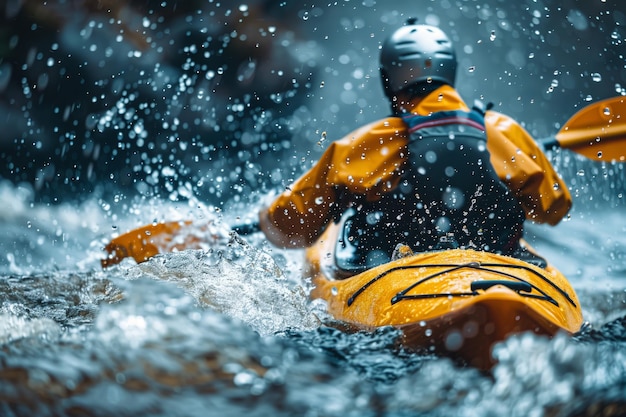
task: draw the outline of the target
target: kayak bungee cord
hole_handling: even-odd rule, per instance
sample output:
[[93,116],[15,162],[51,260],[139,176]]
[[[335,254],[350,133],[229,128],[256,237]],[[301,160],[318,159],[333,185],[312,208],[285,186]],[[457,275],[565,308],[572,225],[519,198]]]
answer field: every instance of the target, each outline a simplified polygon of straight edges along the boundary
[[[493,267],[519,269],[523,269],[534,274],[550,285],[554,288],[575,307],[576,305],[568,294],[546,277],[529,267],[522,265],[514,265],[491,263],[480,264],[480,263],[474,262],[465,264],[437,265],[440,267],[445,267],[449,266],[453,268],[447,271],[443,271],[437,274],[425,278],[409,287],[397,295],[402,296],[420,284],[429,280],[439,275],[459,269],[464,268],[469,268],[498,274],[527,284],[531,289],[526,292],[530,292],[534,289],[541,293],[545,297],[549,298],[549,301],[558,306],[558,303],[551,297],[537,287],[529,283],[520,277],[498,270],[489,268]],[[519,294],[525,296],[529,296],[532,294]],[[423,267],[428,267],[431,265],[426,265]]]
[[[396,303],[403,300],[427,298],[431,298],[439,294],[424,294],[406,295],[406,293],[421,284],[436,277],[465,267],[478,270],[494,273],[514,279],[518,281],[498,281],[495,285],[493,281],[476,281],[472,282],[472,291],[465,293],[457,293],[461,296],[475,296],[479,294],[477,289],[487,289],[475,284],[482,282],[488,283],[488,286],[496,285],[503,285],[515,291],[521,296],[543,300],[551,303],[558,307],[558,302],[548,295],[542,290],[523,279],[511,274],[501,271],[484,267],[477,263],[465,264],[433,274],[425,278],[410,286],[406,289],[400,292],[391,300],[392,304]],[[529,294],[534,289],[542,295]],[[502,267],[509,267],[509,265],[496,264],[493,266]],[[452,292],[449,296],[455,296]],[[521,286],[514,284],[524,284]],[[447,265],[439,265],[442,267]],[[448,294],[440,294],[443,296]]]
[[[557,286],[549,279],[535,270],[524,265],[511,265],[494,263],[482,264],[474,262],[459,264],[434,264],[401,266],[390,269],[378,275],[366,283],[351,296],[347,301],[347,305],[351,306],[357,297],[373,284],[388,275],[389,273],[401,270],[419,269],[426,268],[450,268],[445,270],[434,273],[418,281],[395,295],[391,300],[391,305],[403,300],[448,297],[456,297],[475,296],[479,294],[478,290],[488,288],[472,283],[472,292],[429,294],[417,294],[405,295],[411,290],[423,283],[437,277],[460,269],[467,268],[493,273],[512,279],[513,281],[485,281],[485,287],[489,287],[495,285],[504,285],[517,292],[520,296],[547,301],[557,306],[559,305],[557,301],[539,288],[525,280],[512,274],[494,268],[523,269],[537,276],[557,290],[571,305],[576,306],[569,294]],[[530,294],[533,289],[542,295]],[[475,281],[476,284],[482,281]]]

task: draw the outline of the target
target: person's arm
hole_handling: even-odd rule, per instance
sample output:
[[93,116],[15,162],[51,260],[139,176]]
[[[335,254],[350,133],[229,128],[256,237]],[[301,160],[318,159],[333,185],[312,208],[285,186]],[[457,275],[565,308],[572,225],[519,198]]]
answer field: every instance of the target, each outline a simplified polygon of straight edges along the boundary
[[266,208],[259,213],[259,221],[261,229],[271,243],[278,247],[299,248],[308,246],[315,241],[320,232],[332,217],[332,209],[337,203],[337,194],[335,185],[328,181],[329,172],[334,169],[334,156],[336,144],[332,143],[317,163],[281,194]]
[[280,247],[302,248],[313,244],[336,215],[341,214],[346,207],[357,198],[378,199],[381,194],[395,187],[400,177],[398,173],[405,157],[406,133],[404,125],[400,118],[387,118],[358,129],[339,141],[333,142],[315,165],[269,205],[258,214],[261,228],[270,242]]
[[487,144],[490,154],[490,160],[499,176],[509,187],[520,201],[525,211],[527,218],[539,223],[557,224],[568,212],[572,204],[571,196],[566,185],[556,172],[538,145],[527,131],[510,117],[493,111],[488,111],[485,116],[487,139]]

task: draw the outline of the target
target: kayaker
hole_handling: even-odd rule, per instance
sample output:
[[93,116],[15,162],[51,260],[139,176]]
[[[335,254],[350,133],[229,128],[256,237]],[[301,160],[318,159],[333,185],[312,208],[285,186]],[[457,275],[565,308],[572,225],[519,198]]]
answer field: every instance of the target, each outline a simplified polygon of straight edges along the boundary
[[410,20],[385,39],[380,54],[380,72],[384,91],[391,104],[392,115],[362,127],[330,145],[318,162],[260,213],[260,226],[270,242],[280,247],[303,248],[312,245],[330,222],[342,222],[343,231],[337,243],[335,256],[338,268],[355,273],[391,259],[397,244],[408,245],[413,252],[459,247],[516,255],[524,250],[520,244],[525,219],[555,225],[567,214],[572,202],[568,189],[530,134],[511,118],[488,108],[470,108],[455,89],[457,61],[452,42],[441,29]]

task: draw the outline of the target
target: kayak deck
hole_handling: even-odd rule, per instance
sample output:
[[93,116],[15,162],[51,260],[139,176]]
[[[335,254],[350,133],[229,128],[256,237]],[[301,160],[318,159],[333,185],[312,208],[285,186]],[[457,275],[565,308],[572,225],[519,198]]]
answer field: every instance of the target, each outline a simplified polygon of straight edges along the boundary
[[550,266],[544,269],[517,259],[491,253],[457,249],[411,255],[374,268],[345,279],[335,279],[324,272],[332,253],[330,243],[333,238],[319,243],[306,252],[314,287],[310,296],[326,300],[329,313],[336,319],[350,324],[360,329],[369,330],[382,326],[393,326],[403,330],[402,343],[406,348],[433,351],[453,357],[478,368],[487,369],[495,363],[490,352],[494,344],[513,334],[525,332],[551,336],[560,331],[571,333],[578,331],[582,324],[582,314],[576,294],[570,284],[558,270]]

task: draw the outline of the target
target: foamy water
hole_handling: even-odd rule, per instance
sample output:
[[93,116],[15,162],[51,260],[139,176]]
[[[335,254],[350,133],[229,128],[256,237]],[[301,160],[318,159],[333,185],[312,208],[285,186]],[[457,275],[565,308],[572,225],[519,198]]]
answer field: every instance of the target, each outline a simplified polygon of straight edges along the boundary
[[[495,416],[572,415],[593,407],[623,409],[626,378],[624,353],[626,305],[626,221],[620,210],[574,211],[570,219],[554,229],[531,225],[528,235],[534,245],[569,276],[581,299],[588,327],[575,338],[560,336],[550,340],[525,334],[510,338],[495,351],[500,361],[490,376],[456,366],[448,360],[398,351],[394,344],[398,333],[391,329],[352,334],[329,327],[323,303],[311,303],[307,298],[308,282],[302,279],[302,251],[280,251],[268,245],[259,234],[243,238],[228,235],[228,219],[237,219],[238,213],[219,213],[214,220],[227,237],[214,247],[160,255],[140,265],[128,260],[103,272],[99,266],[103,244],[110,237],[140,223],[135,211],[116,215],[93,200],[77,205],[44,206],[29,202],[28,194],[5,184],[2,188],[8,209],[2,212],[4,260],[1,267],[0,388],[2,415],[139,415],[162,416],[239,415],[320,415],[324,416],[377,415],[491,415]],[[145,219],[199,212],[196,205],[167,203],[150,207],[156,214]],[[202,207],[202,221],[210,219],[211,208]]]

